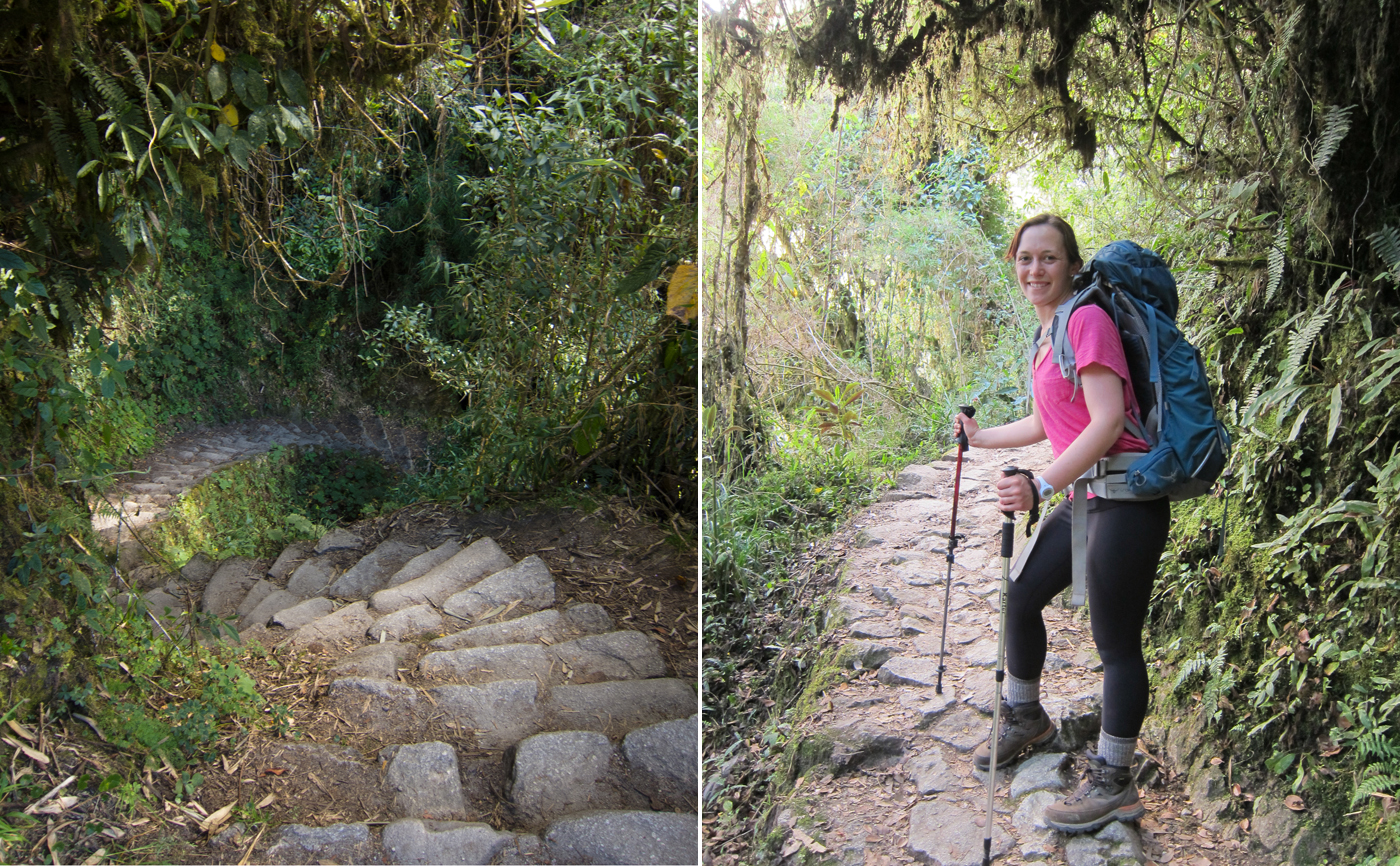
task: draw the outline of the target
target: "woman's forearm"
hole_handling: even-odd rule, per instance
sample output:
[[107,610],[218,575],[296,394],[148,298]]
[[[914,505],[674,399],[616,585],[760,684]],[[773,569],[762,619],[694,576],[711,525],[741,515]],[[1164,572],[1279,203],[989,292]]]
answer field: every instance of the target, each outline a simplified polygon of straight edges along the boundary
[[1047,437],[1038,415],[1033,414],[1017,421],[995,427],[978,430],[974,437],[969,437],[969,444],[973,447],[987,449],[997,449],[1021,447],[1039,442]]

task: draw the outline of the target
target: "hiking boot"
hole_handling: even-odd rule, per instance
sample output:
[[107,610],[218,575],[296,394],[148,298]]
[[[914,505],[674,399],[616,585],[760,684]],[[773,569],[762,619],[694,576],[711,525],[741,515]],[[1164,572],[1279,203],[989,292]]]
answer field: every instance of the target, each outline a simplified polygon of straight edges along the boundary
[[[1056,728],[1038,701],[1026,704],[1014,705],[1002,700],[1000,713],[1001,725],[998,741],[998,768],[1004,767],[1024,751],[1052,740],[1056,734]],[[986,771],[990,765],[990,740],[978,746],[974,753],[974,764],[977,769]]]
[[1110,765],[1097,755],[1090,755],[1086,779],[1075,792],[1062,800],[1047,806],[1043,817],[1050,827],[1068,833],[1076,833],[1096,830],[1115,820],[1130,821],[1140,818],[1144,813],[1130,768]]

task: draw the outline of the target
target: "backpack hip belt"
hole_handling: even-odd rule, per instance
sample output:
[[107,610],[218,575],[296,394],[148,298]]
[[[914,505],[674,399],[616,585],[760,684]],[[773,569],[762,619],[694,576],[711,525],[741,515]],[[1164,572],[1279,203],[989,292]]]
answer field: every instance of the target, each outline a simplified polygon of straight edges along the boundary
[[1165,496],[1142,496],[1131,493],[1126,483],[1127,469],[1145,454],[1137,452],[1126,452],[1105,457],[1095,462],[1073,485],[1071,540],[1072,564],[1072,587],[1070,605],[1075,607],[1084,605],[1086,590],[1087,535],[1088,494],[1092,492],[1096,496],[1111,500],[1151,501]]

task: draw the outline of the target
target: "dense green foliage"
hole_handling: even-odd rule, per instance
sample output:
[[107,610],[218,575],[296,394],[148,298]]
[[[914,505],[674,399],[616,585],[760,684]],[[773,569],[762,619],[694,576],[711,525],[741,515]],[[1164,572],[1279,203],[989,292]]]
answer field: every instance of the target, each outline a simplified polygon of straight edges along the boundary
[[[792,12],[794,18],[768,31],[778,11],[745,1],[707,19],[706,44],[716,76],[707,113],[726,140],[713,171],[726,171],[723,239],[734,250],[714,288],[734,361],[704,398],[727,422],[716,429],[760,452],[767,433],[752,311],[761,281],[753,264],[788,191],[747,154],[768,144],[757,118],[773,80],[785,80],[788,94],[825,96],[833,125],[883,123],[900,132],[885,164],[905,178],[958,179],[946,166],[947,153],[981,153],[1025,215],[1044,208],[1061,211],[1075,223],[1087,252],[1115,237],[1131,237],[1164,253],[1182,284],[1181,323],[1203,352],[1236,445],[1228,505],[1223,494],[1178,506],[1149,632],[1160,666],[1159,710],[1200,707],[1214,748],[1231,756],[1237,778],[1301,794],[1341,859],[1400,852],[1400,825],[1386,805],[1399,791],[1396,682],[1400,675],[1394,616],[1400,590],[1393,553],[1400,434],[1385,408],[1396,400],[1399,169],[1394,159],[1399,68],[1392,50],[1397,10],[1364,2],[1137,5],[1107,1],[959,6],[867,0],[831,0]],[[826,321],[848,309],[823,301],[809,314]],[[709,454],[730,466],[738,449],[718,444]],[[870,332],[876,317],[855,315],[850,330]],[[864,255],[899,259],[900,243]],[[863,253],[847,244],[842,263]]]

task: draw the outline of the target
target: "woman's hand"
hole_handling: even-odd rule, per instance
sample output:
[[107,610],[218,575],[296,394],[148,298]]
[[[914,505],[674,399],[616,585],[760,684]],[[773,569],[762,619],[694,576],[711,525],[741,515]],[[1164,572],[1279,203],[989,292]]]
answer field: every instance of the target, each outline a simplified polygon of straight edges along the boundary
[[954,436],[956,439],[959,423],[961,426],[962,431],[966,434],[969,446],[977,447],[974,440],[980,429],[979,425],[973,419],[969,418],[960,412],[955,419]]
[[1019,474],[999,477],[996,483],[998,498],[998,509],[1004,511],[1029,511],[1033,503],[1033,497],[1030,480],[1025,475]]

